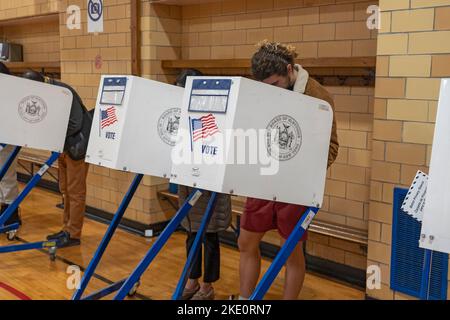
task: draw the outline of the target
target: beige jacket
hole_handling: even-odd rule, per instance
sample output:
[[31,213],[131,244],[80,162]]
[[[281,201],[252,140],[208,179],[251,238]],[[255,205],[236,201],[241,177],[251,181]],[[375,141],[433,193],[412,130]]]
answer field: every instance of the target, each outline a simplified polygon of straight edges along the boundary
[[294,86],[294,91],[313,97],[323,100],[329,103],[333,110],[333,119],[332,132],[330,142],[329,152],[328,159],[328,168],[336,159],[338,154],[339,144],[337,134],[335,111],[334,103],[333,99],[328,91],[319,83],[315,80],[309,77],[309,75],[307,71],[303,69],[300,65],[296,65],[295,67],[297,74],[297,78],[296,82]]

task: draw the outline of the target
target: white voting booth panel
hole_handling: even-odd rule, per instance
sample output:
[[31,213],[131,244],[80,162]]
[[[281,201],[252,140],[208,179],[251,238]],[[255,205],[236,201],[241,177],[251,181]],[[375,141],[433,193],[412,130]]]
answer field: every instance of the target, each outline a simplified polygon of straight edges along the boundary
[[73,96],[68,89],[44,83],[42,83],[8,75],[0,74],[0,93],[2,97],[0,123],[0,143],[51,151],[62,152],[64,145],[69,119]]
[[420,247],[443,252],[450,253],[450,79],[442,79],[441,88],[433,143],[428,183],[425,202],[420,243]]
[[90,163],[114,169],[163,177],[170,176],[171,164],[170,155],[178,129],[180,110],[184,89],[159,82],[132,76],[111,76],[102,76],[99,90],[87,154],[86,161]]
[[[333,115],[332,109],[327,102],[294,92],[241,77],[190,77],[187,82],[183,102],[178,140],[173,152],[173,162],[171,182],[217,192],[239,195],[317,207],[321,207],[323,199]],[[233,134],[239,135],[239,131],[254,137],[246,139],[244,156],[239,162],[239,148],[238,139],[231,139]],[[188,153],[187,157],[180,161],[181,155]],[[202,162],[195,161],[199,157],[204,157]],[[272,172],[270,162],[274,167],[279,166]]]

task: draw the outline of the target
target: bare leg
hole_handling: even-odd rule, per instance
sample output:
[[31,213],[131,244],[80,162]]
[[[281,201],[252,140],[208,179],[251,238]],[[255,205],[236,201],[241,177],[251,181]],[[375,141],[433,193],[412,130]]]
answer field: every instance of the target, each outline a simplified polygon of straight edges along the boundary
[[249,298],[255,289],[260,274],[261,258],[259,246],[261,240],[265,233],[258,233],[246,231],[241,228],[238,242],[240,253],[240,295],[245,298]]
[[[291,255],[288,259],[286,263],[285,282],[283,300],[297,300],[301,290],[303,286],[305,275],[306,270],[306,266],[305,259],[303,251],[303,242],[299,242],[295,248]],[[285,241],[286,240],[282,240],[280,245],[284,245]]]

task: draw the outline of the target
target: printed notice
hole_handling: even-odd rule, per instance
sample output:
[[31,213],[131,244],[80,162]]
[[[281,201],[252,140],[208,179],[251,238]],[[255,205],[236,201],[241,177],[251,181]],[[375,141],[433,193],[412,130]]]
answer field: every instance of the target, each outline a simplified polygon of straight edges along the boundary
[[423,217],[423,213],[425,202],[427,188],[428,182],[428,175],[425,173],[419,170],[416,175],[402,205],[401,209],[405,212],[413,217],[417,220],[421,222]]

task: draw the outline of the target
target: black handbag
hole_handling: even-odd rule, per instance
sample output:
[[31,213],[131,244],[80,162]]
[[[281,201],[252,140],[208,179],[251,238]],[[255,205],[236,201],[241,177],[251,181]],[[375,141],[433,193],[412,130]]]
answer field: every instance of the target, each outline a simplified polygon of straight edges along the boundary
[[84,108],[82,123],[82,127],[80,131],[72,136],[66,138],[66,144],[68,147],[66,151],[70,158],[76,161],[84,159],[86,156],[89,140],[90,133],[93,121],[94,109],[88,111]]

